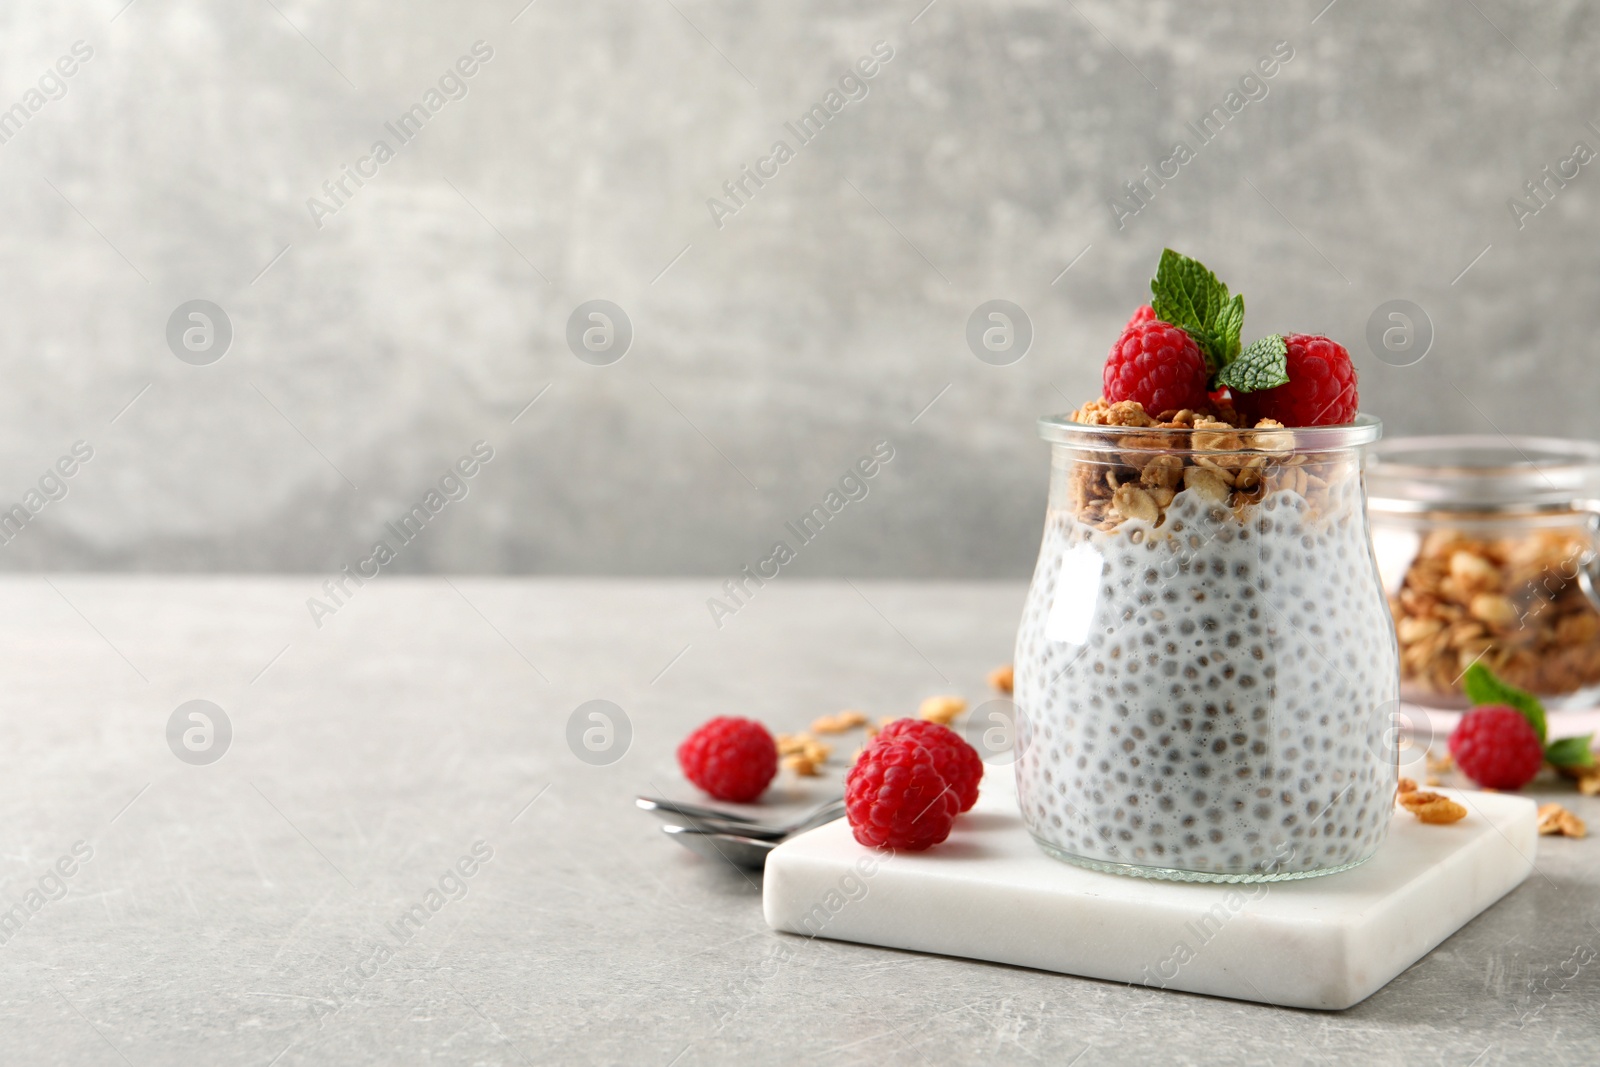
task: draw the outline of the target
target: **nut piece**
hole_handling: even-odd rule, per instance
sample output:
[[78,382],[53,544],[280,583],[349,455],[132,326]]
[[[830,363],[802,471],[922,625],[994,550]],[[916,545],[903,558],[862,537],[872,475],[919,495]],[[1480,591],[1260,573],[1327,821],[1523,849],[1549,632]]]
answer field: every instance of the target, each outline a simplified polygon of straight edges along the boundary
[[1518,620],[1518,615],[1515,607],[1508,597],[1499,594],[1482,593],[1472,596],[1469,606],[1469,611],[1472,616],[1498,629],[1508,629],[1515,625]]
[[1127,484],[1114,489],[1113,502],[1118,513],[1125,519],[1137,519],[1153,523],[1160,519],[1161,513],[1153,497],[1144,490]]
[[1206,497],[1218,502],[1226,500],[1230,494],[1231,488],[1224,479],[1221,472],[1213,468],[1196,466],[1184,470],[1184,483],[1186,488]]
[[1005,694],[1012,694],[1014,690],[1014,667],[1009,664],[994,669],[988,674],[987,679],[991,687]]
[[809,744],[814,743],[809,735],[802,733],[800,734],[778,734],[775,740],[780,757],[804,752]]
[[1441,619],[1432,617],[1404,616],[1397,623],[1397,633],[1401,644],[1411,645],[1427,639],[1445,628],[1445,622]]
[[1418,787],[1416,782],[1409,778],[1403,777],[1399,779],[1397,789],[1397,797],[1417,791]]
[[1240,436],[1229,423],[1208,417],[1198,417],[1194,423],[1195,431],[1192,435],[1192,447],[1197,450],[1206,451],[1238,451],[1243,447]]
[[1435,824],[1447,824],[1456,822],[1465,817],[1468,813],[1464,806],[1438,793],[1415,790],[1401,794],[1398,798],[1398,803],[1424,823]]
[[1558,803],[1547,803],[1539,807],[1537,813],[1539,834],[1544,835],[1559,835],[1577,838],[1587,836],[1586,822]]
[[1181,480],[1184,463],[1180,456],[1172,454],[1162,454],[1152,457],[1141,471],[1140,482],[1148,488],[1175,489]]
[[966,710],[967,702],[962,697],[951,695],[928,697],[919,706],[919,718],[947,726],[956,717]]
[[1449,573],[1460,589],[1483,591],[1499,588],[1502,580],[1499,570],[1488,560],[1482,556],[1462,548],[1452,553],[1449,559]]

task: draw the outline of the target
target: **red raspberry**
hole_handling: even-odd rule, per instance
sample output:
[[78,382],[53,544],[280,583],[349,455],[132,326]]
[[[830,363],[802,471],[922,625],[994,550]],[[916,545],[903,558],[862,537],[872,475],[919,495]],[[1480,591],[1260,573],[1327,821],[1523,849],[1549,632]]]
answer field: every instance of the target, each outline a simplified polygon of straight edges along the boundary
[[845,795],[848,820],[857,841],[870,847],[920,851],[945,840],[951,831],[960,806],[956,793],[939,773],[934,754],[925,746],[907,737],[886,737],[882,735],[870,742],[847,775]]
[[714,798],[734,802],[750,802],[760,796],[777,772],[779,759],[776,743],[766,729],[755,721],[734,717],[717,717],[709,721],[690,734],[678,748],[677,754],[680,765],[688,779]]
[[1152,306],[1148,305],[1143,305],[1137,309],[1129,320],[1125,327],[1125,331],[1131,327],[1155,320],[1156,316]]
[[1103,390],[1105,399],[1113,403],[1129,400],[1138,401],[1150,415],[1181,409],[1200,409],[1206,407],[1209,372],[1205,360],[1193,339],[1181,328],[1154,319],[1129,324],[1112,348],[1103,369]]
[[924,746],[933,754],[936,769],[958,796],[958,811],[965,812],[972,808],[978,796],[980,782],[984,773],[983,761],[974,748],[955,731],[937,723],[904,717],[887,725],[879,736],[908,738]]
[[1247,426],[1263,418],[1272,418],[1289,427],[1344,424],[1353,421],[1358,410],[1357,376],[1346,348],[1325,337],[1309,335],[1286,335],[1288,383],[1277,387],[1252,393],[1236,393],[1233,398],[1236,409],[1248,419]]
[[1531,781],[1544,762],[1542,747],[1534,728],[1522,714],[1508,706],[1488,705],[1475,708],[1464,715],[1450,737],[1448,747],[1458,767],[1478,785],[1499,790],[1516,790]]

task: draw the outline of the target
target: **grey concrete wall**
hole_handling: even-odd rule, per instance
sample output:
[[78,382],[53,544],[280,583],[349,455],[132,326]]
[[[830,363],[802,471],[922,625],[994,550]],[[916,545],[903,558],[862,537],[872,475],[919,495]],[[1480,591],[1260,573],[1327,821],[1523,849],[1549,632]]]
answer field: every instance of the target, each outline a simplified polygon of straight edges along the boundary
[[[1202,258],[1248,298],[1247,335],[1300,329],[1341,338],[1357,357],[1364,404],[1397,431],[1594,432],[1600,163],[1587,165],[1519,221],[1507,202],[1581,143],[1600,150],[1600,13],[1585,3],[1123,2],[736,3],[676,0],[454,4],[307,1],[81,0],[47,5],[9,0],[0,11],[0,108],[20,101],[28,120],[1,147],[0,500],[19,500],[80,439],[94,455],[0,554],[7,569],[325,570],[356,561],[480,439],[495,455],[391,565],[396,570],[729,574],[768,555],[773,541],[881,439],[895,454],[794,564],[796,574],[1026,575],[1039,534],[1047,461],[1031,422],[1098,392],[1098,364],[1166,244]],[[1428,357],[1407,368],[1380,363],[1363,340],[1373,310],[1400,297],[1424,307],[1436,332]],[[974,307],[996,297],[1023,307],[1035,334],[1025,358],[1005,367],[979,362],[963,336]],[[624,308],[635,336],[620,362],[590,366],[568,350],[568,316],[595,297]],[[168,348],[167,319],[194,298],[222,306],[235,335],[221,360],[192,366]],[[881,40],[894,55],[807,145],[786,130]],[[385,130],[480,40],[494,52],[406,145]],[[1280,40],[1294,55],[1203,145],[1185,125],[1218,105]],[[714,221],[706,202],[783,139],[794,155],[735,212]],[[307,202],[383,138],[396,152],[370,179],[315,220]],[[1126,182],[1169,157],[1180,139],[1195,153],[1136,215],[1111,208]],[[59,84],[44,74],[80,40],[94,53]]]

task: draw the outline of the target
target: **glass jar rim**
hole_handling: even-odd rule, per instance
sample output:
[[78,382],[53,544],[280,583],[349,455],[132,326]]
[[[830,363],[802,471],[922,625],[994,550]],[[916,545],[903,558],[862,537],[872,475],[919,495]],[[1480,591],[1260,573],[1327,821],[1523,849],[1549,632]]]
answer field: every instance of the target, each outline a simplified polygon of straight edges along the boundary
[[1485,435],[1436,435],[1394,438],[1371,450],[1365,467],[1371,505],[1376,510],[1399,513],[1430,511],[1481,513],[1536,512],[1590,510],[1600,490],[1600,443],[1585,440],[1529,436]]
[[[1078,423],[1068,414],[1046,415],[1037,420],[1038,434],[1047,442],[1089,452],[1204,452],[1208,454],[1255,453],[1299,454],[1348,450],[1374,443],[1382,436],[1382,421],[1375,416],[1360,412],[1351,423],[1325,426],[1272,428],[1214,428],[1113,426]],[[1217,439],[1235,435],[1239,440],[1238,447],[1195,448],[1190,437],[1196,434],[1215,434]]]

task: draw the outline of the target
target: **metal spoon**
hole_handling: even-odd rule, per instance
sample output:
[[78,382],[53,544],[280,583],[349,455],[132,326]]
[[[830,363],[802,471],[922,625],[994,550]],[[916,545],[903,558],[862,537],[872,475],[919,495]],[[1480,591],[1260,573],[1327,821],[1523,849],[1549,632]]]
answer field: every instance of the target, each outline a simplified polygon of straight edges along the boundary
[[712,819],[758,826],[758,820],[730,811],[705,807],[687,803],[643,796],[638,796],[635,801],[638,807],[663,817],[674,815],[696,818]]
[[766,840],[777,841],[835,820],[844,814],[844,798],[837,798],[819,806],[801,817],[781,825],[764,824],[730,812],[640,796],[635,803],[643,809],[690,828]]
[[762,870],[767,857],[778,842],[669,824],[661,827],[663,831],[691,850],[713,860],[752,870]]

